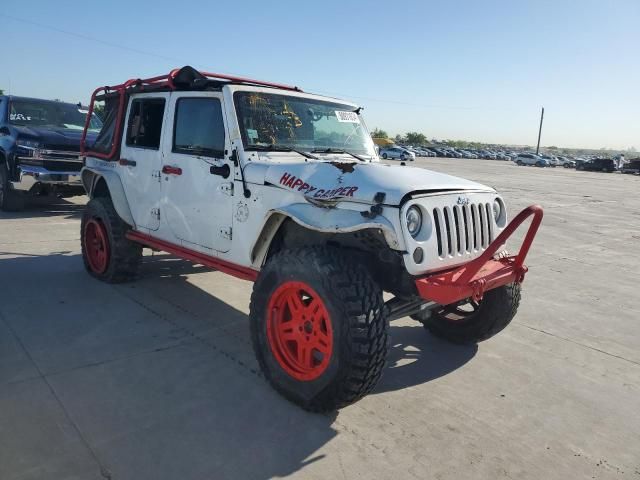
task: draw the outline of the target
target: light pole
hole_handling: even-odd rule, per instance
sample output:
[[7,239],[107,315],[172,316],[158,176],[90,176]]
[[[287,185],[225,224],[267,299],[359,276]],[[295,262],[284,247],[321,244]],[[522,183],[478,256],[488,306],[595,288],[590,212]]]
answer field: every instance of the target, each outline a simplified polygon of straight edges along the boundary
[[542,107],[540,121],[538,138],[536,151],[536,155],[540,154],[539,153],[540,142],[541,136],[542,127],[544,115],[544,107]]

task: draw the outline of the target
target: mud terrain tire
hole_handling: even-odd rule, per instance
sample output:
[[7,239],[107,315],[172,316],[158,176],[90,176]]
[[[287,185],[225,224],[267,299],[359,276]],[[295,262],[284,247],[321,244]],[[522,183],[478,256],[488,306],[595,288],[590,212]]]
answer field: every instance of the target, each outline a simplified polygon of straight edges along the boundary
[[366,268],[352,259],[344,250],[330,247],[310,247],[279,252],[268,261],[254,285],[250,309],[251,336],[256,357],[265,376],[275,389],[288,399],[309,411],[322,412],[332,411],[357,401],[372,390],[381,376],[385,364],[388,348],[388,322],[381,289],[375,284]]
[[125,235],[130,228],[118,215],[113,206],[111,199],[107,197],[96,197],[89,201],[84,211],[81,223],[81,239],[82,255],[85,267],[89,274],[100,280],[110,283],[120,283],[133,280],[137,275],[142,256],[142,246],[127,239]]
[[498,333],[508,325],[516,314],[521,298],[521,286],[514,283],[488,291],[472,313],[459,319],[452,319],[452,317],[460,316],[456,313],[452,313],[454,307],[444,307],[438,310],[428,311],[412,317],[422,323],[426,329],[436,336],[457,344],[473,344],[490,338]]
[[3,162],[0,166],[0,210],[5,211],[19,211],[23,209],[25,204],[25,200],[23,192],[15,191],[10,188],[8,171],[6,166]]

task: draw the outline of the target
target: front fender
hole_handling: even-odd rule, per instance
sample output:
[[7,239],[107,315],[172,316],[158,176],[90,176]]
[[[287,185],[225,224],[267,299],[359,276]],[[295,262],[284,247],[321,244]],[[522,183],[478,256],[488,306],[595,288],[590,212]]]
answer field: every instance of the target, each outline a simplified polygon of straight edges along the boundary
[[259,263],[266,253],[272,240],[281,224],[288,218],[307,229],[323,233],[348,233],[368,229],[377,229],[381,231],[389,247],[394,250],[402,251],[404,247],[402,239],[398,237],[393,223],[386,218],[384,214],[387,209],[390,215],[392,209],[397,217],[397,209],[390,207],[384,207],[383,213],[372,218],[363,217],[361,210],[354,210],[343,208],[324,208],[306,203],[298,203],[270,210],[267,214],[260,233],[252,248],[252,261]]
[[96,167],[84,167],[81,171],[81,177],[84,188],[90,198],[94,198],[97,186],[102,179],[105,182],[107,187],[113,204],[116,211],[122,220],[135,229],[135,224],[124,189],[119,176],[113,171]]

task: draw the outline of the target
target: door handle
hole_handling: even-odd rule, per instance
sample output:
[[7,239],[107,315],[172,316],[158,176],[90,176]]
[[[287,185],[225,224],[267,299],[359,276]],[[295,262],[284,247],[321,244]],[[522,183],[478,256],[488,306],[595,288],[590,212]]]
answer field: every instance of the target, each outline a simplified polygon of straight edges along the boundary
[[123,158],[120,158],[118,163],[122,166],[130,166],[135,167],[137,163],[136,161]]
[[230,173],[230,168],[228,164],[226,164],[222,166],[211,166],[210,168],[210,172],[211,174],[223,177],[225,179],[229,177]]
[[182,175],[182,169],[178,167],[166,165],[165,164],[162,168],[162,173],[167,174],[178,175]]

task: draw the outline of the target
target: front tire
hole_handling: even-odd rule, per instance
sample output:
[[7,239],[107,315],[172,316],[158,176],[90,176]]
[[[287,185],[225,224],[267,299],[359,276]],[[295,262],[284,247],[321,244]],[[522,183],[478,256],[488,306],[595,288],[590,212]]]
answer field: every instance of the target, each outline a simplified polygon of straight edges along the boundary
[[10,185],[9,180],[9,176],[6,164],[0,164],[0,210],[5,211],[19,211],[23,209],[25,205],[25,200],[23,192],[13,190]]
[[85,208],[81,223],[81,239],[82,255],[85,267],[88,273],[98,279],[110,283],[120,283],[133,280],[137,275],[142,256],[142,246],[126,239],[126,233],[130,228],[118,215],[110,198],[106,197],[98,197],[90,200]]
[[500,332],[509,324],[516,314],[521,298],[521,289],[520,284],[513,283],[486,292],[483,299],[478,303],[471,301],[463,305],[449,305],[433,311],[426,311],[414,317],[422,323],[426,329],[436,336],[457,344],[473,344],[490,338]]
[[254,285],[250,310],[251,335],[255,354],[265,376],[275,389],[288,399],[307,410],[319,412],[331,411],[353,403],[371,391],[381,377],[388,350],[388,322],[381,289],[374,282],[366,268],[337,248],[322,246],[283,251],[272,257],[263,269]]
[[387,153],[383,153],[382,156],[382,158],[386,160],[388,158]]

